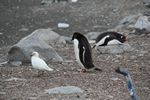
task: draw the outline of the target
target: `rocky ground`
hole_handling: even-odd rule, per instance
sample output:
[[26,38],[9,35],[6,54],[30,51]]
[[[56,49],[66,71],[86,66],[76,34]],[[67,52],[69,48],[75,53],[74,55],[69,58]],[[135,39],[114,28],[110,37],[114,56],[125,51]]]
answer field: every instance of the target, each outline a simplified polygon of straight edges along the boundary
[[[49,66],[55,69],[53,72],[45,72],[44,76],[37,77],[37,72],[30,67],[32,66],[26,66],[14,67],[6,65],[0,67],[0,99],[3,100],[130,100],[129,92],[128,91],[125,77],[116,73],[115,70],[118,67],[123,67],[128,68],[136,88],[137,94],[140,100],[150,100],[150,66],[149,68],[150,62],[150,44],[149,34],[144,34],[140,35],[130,34],[127,41],[135,50],[121,54],[100,54],[95,50],[93,50],[93,56],[94,64],[98,67],[102,69],[102,72],[96,72],[80,73],[77,71],[80,67],[75,61],[73,48],[72,44],[61,45],[57,45],[53,46],[60,55],[69,62],[59,63],[49,62]],[[93,0],[95,1],[87,0],[80,0],[76,3],[55,3],[48,6],[44,6],[40,4],[40,0],[2,0],[0,4],[0,43],[0,61],[2,62],[7,59],[7,53],[10,47],[17,42],[23,37],[29,34],[36,29],[41,28],[51,28],[55,31],[62,35],[71,36],[74,31],[78,31],[84,33],[94,31],[106,31],[107,29],[114,28],[123,17],[132,14],[142,13],[149,10],[149,8],[146,8],[142,3],[142,1],[136,0]],[[67,85],[76,86],[84,90],[84,92],[80,94],[80,93],[66,95],[60,94],[54,94],[54,95],[45,93],[45,89],[61,86],[69,86]],[[70,24],[70,27],[66,29],[61,29],[57,28],[57,23],[64,22]],[[18,78],[13,80],[12,78]]]

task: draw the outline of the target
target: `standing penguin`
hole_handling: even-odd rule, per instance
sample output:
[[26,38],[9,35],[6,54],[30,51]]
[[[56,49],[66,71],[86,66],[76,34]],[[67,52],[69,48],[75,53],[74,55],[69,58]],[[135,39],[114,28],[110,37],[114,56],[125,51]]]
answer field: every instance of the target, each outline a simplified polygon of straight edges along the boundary
[[101,34],[97,37],[96,42],[96,43],[93,47],[93,48],[97,48],[99,46],[103,46],[115,44],[121,44],[125,42],[126,41],[126,37],[123,35],[119,33],[115,32],[105,32]]
[[73,34],[72,40],[74,41],[74,46],[75,56],[77,61],[82,68],[82,72],[85,72],[87,68],[88,69],[92,69],[101,71],[101,69],[96,68],[94,65],[92,60],[91,47],[86,37],[80,33],[76,32]]

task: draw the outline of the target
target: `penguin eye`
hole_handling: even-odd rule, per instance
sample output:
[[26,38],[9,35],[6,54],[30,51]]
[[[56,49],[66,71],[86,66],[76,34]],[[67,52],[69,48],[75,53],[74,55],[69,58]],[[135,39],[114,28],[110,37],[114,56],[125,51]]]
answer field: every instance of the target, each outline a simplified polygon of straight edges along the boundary
[[123,36],[120,37],[123,38]]

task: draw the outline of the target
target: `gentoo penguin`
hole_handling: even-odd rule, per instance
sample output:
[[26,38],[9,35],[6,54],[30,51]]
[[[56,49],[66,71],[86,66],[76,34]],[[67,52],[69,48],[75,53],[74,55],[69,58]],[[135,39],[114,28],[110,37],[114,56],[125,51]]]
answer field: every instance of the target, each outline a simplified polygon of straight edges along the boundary
[[[48,66],[44,60],[39,57],[39,53],[37,52],[33,52],[31,56],[31,63],[33,67],[34,68],[40,70],[42,70],[42,74],[44,70],[51,71],[52,71],[54,70],[49,67]],[[39,73],[38,72],[38,74],[39,74]]]
[[101,34],[97,37],[96,42],[96,43],[93,47],[93,48],[97,48],[99,46],[103,46],[115,44],[121,44],[125,42],[126,41],[126,37],[123,35],[117,32],[105,32]]
[[92,69],[101,71],[101,69],[96,68],[94,65],[92,60],[91,47],[86,37],[80,33],[76,32],[75,32],[72,37],[72,39],[74,42],[74,46],[75,56],[78,63],[82,68],[82,72],[86,72],[86,68],[88,71],[88,69]]

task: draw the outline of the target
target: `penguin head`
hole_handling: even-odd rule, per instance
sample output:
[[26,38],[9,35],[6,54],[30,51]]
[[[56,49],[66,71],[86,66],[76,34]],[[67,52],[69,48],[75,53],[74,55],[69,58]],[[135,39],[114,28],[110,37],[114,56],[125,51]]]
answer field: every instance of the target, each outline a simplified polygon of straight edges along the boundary
[[79,32],[75,32],[72,37],[72,40],[77,39],[79,39],[84,36],[80,33]]
[[119,38],[120,42],[124,43],[126,40],[126,36],[125,36],[121,34],[120,34]]
[[111,37],[116,38],[118,40],[123,43],[126,41],[126,36],[125,36],[121,34],[116,32],[115,34],[111,34],[110,38]]
[[31,56],[34,56],[39,57],[39,53],[34,51],[35,52],[32,52]]

